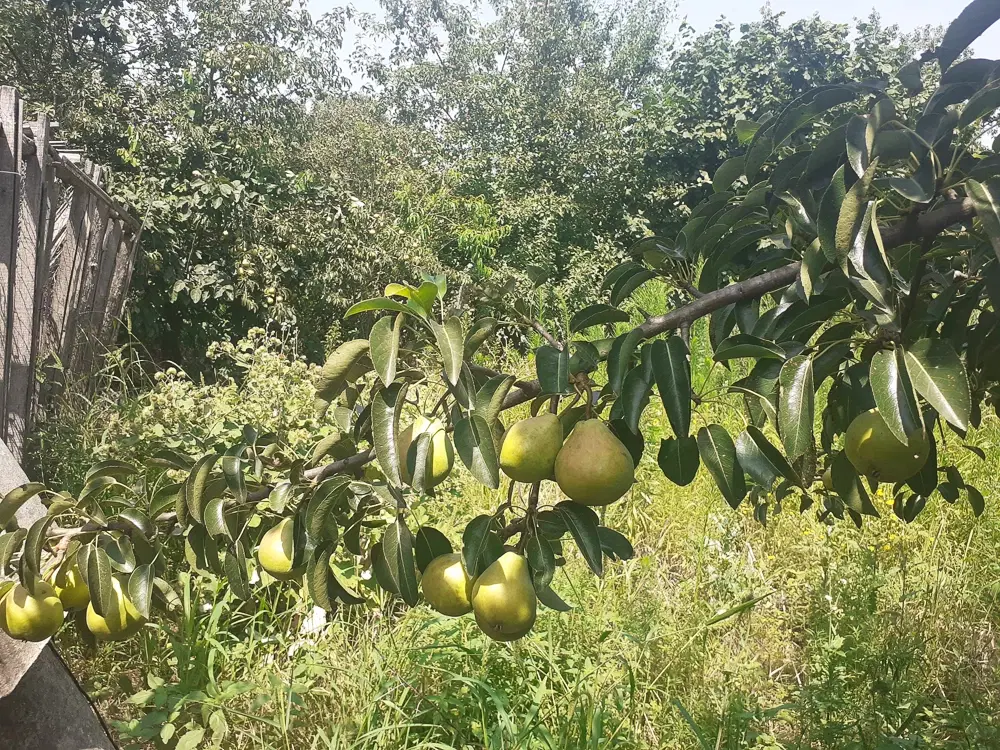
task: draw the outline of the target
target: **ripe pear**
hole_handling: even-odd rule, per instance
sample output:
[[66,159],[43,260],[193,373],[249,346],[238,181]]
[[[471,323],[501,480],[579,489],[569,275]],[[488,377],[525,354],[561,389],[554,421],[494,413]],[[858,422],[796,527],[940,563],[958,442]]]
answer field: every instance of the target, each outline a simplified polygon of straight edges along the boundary
[[509,550],[483,571],[475,581],[472,593],[472,605],[476,621],[481,630],[491,638],[498,641],[515,641],[529,632],[536,619],[536,599],[526,558]]
[[400,460],[400,475],[405,484],[411,484],[416,463],[416,438],[425,432],[430,433],[432,437],[427,453],[425,473],[425,488],[429,489],[438,485],[446,479],[454,465],[454,450],[442,424],[439,420],[430,421],[420,414],[415,421],[400,433],[397,443]]
[[35,585],[35,592],[33,596],[28,589],[19,584],[12,588],[0,601],[0,628],[14,639],[36,642],[45,640],[53,636],[61,627],[64,617],[63,606],[54,589],[48,582],[38,581]]
[[294,567],[294,522],[292,518],[285,518],[264,534],[261,540],[258,550],[258,560],[262,568],[275,578],[284,581],[300,577],[303,572],[302,566]]
[[78,565],[75,561],[69,568],[55,571],[50,581],[65,610],[80,609],[86,607],[90,600],[90,594],[89,589],[82,576]]
[[557,455],[562,447],[563,441],[563,434],[561,422],[556,414],[546,413],[517,422],[508,429],[503,439],[499,458],[501,467],[506,475],[516,481],[530,484],[552,478]]
[[858,415],[848,427],[845,437],[845,453],[857,471],[878,481],[892,483],[907,480],[921,469],[929,456],[930,442],[924,430],[920,428],[910,433],[907,446],[899,441],[886,424],[877,408]]
[[447,616],[456,617],[472,611],[471,599],[473,584],[463,565],[461,553],[449,553],[434,558],[424,571],[420,581],[424,597],[435,610]]
[[86,613],[86,621],[89,631],[99,640],[117,641],[126,639],[139,631],[145,621],[123,590],[120,581],[116,578],[112,578],[112,608],[102,616],[97,614],[92,601],[88,605]]
[[623,496],[634,483],[634,466],[632,458],[627,449],[603,422],[596,418],[579,421],[557,455],[555,465],[555,478],[561,490],[573,501],[588,506],[602,506],[614,502]]

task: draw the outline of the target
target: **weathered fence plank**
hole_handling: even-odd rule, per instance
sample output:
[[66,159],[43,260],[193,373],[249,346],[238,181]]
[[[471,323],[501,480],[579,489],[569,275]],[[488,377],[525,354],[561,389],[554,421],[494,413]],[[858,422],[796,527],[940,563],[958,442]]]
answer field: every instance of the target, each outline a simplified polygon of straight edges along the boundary
[[[112,346],[130,282],[141,224],[103,189],[101,167],[85,161],[79,167],[72,161],[79,153],[52,139],[47,118],[24,124],[20,97],[12,87],[0,87],[0,436],[20,461],[37,405],[69,376],[90,376],[100,353]],[[39,394],[35,374],[41,368],[51,380]]]

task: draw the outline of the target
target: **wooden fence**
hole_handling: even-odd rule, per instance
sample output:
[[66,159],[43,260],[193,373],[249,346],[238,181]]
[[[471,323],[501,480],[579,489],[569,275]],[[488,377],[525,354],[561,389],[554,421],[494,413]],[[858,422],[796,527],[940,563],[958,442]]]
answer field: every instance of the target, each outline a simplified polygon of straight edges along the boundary
[[130,281],[142,225],[102,189],[102,169],[52,137],[52,127],[45,116],[24,122],[21,99],[14,88],[0,86],[0,368],[0,436],[19,462],[39,399],[36,373],[46,364],[50,372],[62,372],[63,377],[91,375],[101,351],[113,344]]

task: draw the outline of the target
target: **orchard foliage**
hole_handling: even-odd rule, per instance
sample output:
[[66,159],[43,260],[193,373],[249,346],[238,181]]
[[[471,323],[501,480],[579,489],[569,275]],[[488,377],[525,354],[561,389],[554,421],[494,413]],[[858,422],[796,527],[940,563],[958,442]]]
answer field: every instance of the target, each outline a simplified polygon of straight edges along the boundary
[[[162,449],[141,467],[111,460],[94,466],[78,496],[29,483],[0,502],[0,566],[17,568],[23,586],[36,591],[49,546],[59,573],[75,564],[87,583],[97,615],[113,610],[116,579],[142,617],[173,596],[162,546],[181,534],[190,566],[225,576],[236,597],[253,598],[255,542],[282,518],[293,523],[290,568],[304,567],[307,590],[320,607],[362,603],[369,570],[375,584],[413,606],[419,601],[418,573],[440,556],[460,551],[466,573],[474,579],[511,548],[526,559],[535,596],[549,608],[567,607],[550,584],[573,544],[595,574],[633,554],[632,545],[591,508],[532,485],[505,484],[500,465],[504,411],[522,403],[557,414],[566,436],[581,419],[602,419],[636,465],[648,454],[671,481],[684,486],[705,469],[733,509],[747,503],[761,522],[790,502],[827,520],[878,515],[869,493],[884,471],[861,472],[860,441],[844,438],[858,418],[876,408],[885,432],[926,458],[891,485],[895,515],[911,522],[935,494],[952,503],[963,497],[981,514],[985,500],[954,465],[939,465],[937,444],[964,438],[1000,400],[1000,159],[982,146],[983,125],[1000,105],[1000,62],[960,57],[965,47],[995,19],[991,3],[977,0],[950,27],[939,48],[898,71],[905,95],[889,97],[887,85],[870,81],[824,85],[806,91],[772,114],[740,121],[736,131],[743,150],[715,170],[712,195],[695,207],[678,234],[643,238],[603,280],[604,301],[575,310],[564,328],[548,330],[511,281],[487,274],[455,291],[441,275],[426,275],[418,285],[389,284],[383,296],[355,303],[345,314],[369,329],[369,336],[346,342],[327,359],[317,383],[317,412],[336,428],[305,455],[248,425],[239,437],[195,456]],[[444,445],[479,483],[499,492],[495,512],[471,518],[459,540],[413,522],[412,503],[432,493],[433,454]],[[745,406],[744,429],[734,436],[699,406],[715,394],[693,391],[688,346],[693,324],[704,317],[714,362],[738,375],[729,390]],[[547,342],[535,351],[537,380],[522,381],[484,365],[477,351],[502,325],[527,326]],[[621,305],[654,277],[670,283],[685,303],[615,337],[610,326],[629,320]],[[673,433],[657,446],[646,445],[640,419],[646,408],[664,409]],[[10,526],[17,507],[40,494],[49,511],[27,530]],[[440,423],[440,429],[402,434],[420,415]],[[918,101],[923,83],[940,73],[940,83]],[[544,267],[529,268],[538,286],[546,283]]]

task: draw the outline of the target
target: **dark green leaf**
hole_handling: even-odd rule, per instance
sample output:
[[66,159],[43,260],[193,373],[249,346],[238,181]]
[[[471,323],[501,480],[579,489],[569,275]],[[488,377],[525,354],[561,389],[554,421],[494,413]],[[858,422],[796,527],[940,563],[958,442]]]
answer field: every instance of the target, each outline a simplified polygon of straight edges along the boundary
[[896,438],[905,445],[914,431],[922,428],[922,423],[912,386],[901,350],[883,350],[876,353],[871,361],[869,380],[874,398],[883,419]]
[[20,528],[17,530],[0,534],[0,573],[6,573],[10,565],[11,558],[15,552],[21,548],[27,533],[27,530]]
[[623,411],[624,420],[632,432],[637,432],[640,417],[648,404],[651,390],[651,383],[645,379],[642,367],[637,367],[628,372],[624,382],[621,395],[616,404],[621,404]]
[[556,567],[554,555],[550,544],[543,538],[537,535],[531,535],[525,547],[525,554],[531,571],[533,588],[536,590],[546,588],[551,582],[554,576]]
[[204,508],[204,516],[203,520],[207,533],[213,537],[223,535],[231,539],[235,536],[229,527],[225,513],[225,499],[220,496],[209,501]]
[[966,183],[966,189],[969,196],[973,201],[976,212],[991,243],[998,260],[1000,260],[1000,180],[993,180],[985,184],[969,179]]
[[88,483],[92,478],[103,476],[108,476],[113,477],[119,481],[124,480],[138,473],[139,469],[135,466],[131,464],[114,460],[108,460],[99,463],[91,467],[88,471],[84,479],[84,484]]
[[812,361],[808,356],[801,355],[789,359],[782,367],[779,378],[780,386],[778,417],[779,432],[789,459],[793,460],[805,454],[813,444],[814,408],[814,397]]
[[841,166],[834,175],[821,200],[817,223],[818,234],[823,252],[829,260],[836,261],[840,256],[837,249],[837,229],[842,206],[846,197],[845,174],[845,167]]
[[542,394],[560,394],[567,393],[569,389],[569,354],[567,346],[560,350],[548,345],[544,345],[536,349],[536,370]]
[[234,595],[242,601],[249,601],[251,597],[245,551],[242,542],[238,540],[224,550],[223,559],[223,569],[228,583]]
[[396,383],[379,391],[373,398],[371,404],[371,414],[373,441],[379,465],[390,484],[397,487],[401,485],[400,462],[398,449],[399,421],[405,399],[407,383]]
[[733,157],[725,161],[717,170],[713,179],[713,188],[716,193],[726,190],[742,175],[745,161],[744,157]]
[[728,432],[719,424],[712,424],[699,430],[697,441],[700,456],[715,480],[724,497],[731,507],[737,508],[747,493],[745,478],[737,459],[735,445]]
[[452,553],[453,549],[450,542],[444,534],[432,526],[421,526],[414,538],[415,559],[418,568],[422,574],[429,564],[437,557]]
[[935,50],[942,72],[946,71],[968,46],[1000,18],[1000,5],[994,0],[972,0],[949,26],[942,41]]
[[129,577],[127,588],[129,598],[136,609],[142,617],[148,618],[150,613],[153,585],[154,571],[152,565],[146,564],[136,567]]
[[466,570],[470,576],[476,576],[484,569],[481,565],[482,557],[486,549],[490,535],[494,530],[495,525],[493,517],[488,515],[479,515],[469,521],[463,534],[463,560]]
[[370,355],[376,372],[384,384],[388,386],[395,380],[400,338],[404,316],[400,314],[394,317],[386,316],[379,319],[373,327],[370,336]]
[[612,305],[617,306],[630,296],[636,289],[647,281],[656,277],[656,273],[641,267],[641,269],[633,271],[619,277],[611,291],[610,300]]
[[642,339],[642,332],[638,329],[633,329],[627,333],[615,338],[608,356],[607,363],[608,383],[615,394],[620,394],[626,374],[632,367],[632,360],[636,347]]
[[592,326],[616,322],[628,322],[630,318],[628,313],[606,304],[600,303],[586,307],[575,314],[570,323],[570,331],[574,333]]
[[859,115],[852,118],[849,122],[846,129],[846,140],[848,159],[850,165],[858,177],[863,177],[868,169],[870,164],[875,140],[875,124],[873,119],[867,116]]
[[[878,160],[875,159],[861,177],[847,192],[841,205],[835,234],[834,255],[831,260],[842,264],[858,240],[858,236],[862,235],[862,245],[870,225],[870,205],[867,199],[867,193],[874,175]],[[869,223],[865,224],[866,215]]]
[[917,392],[947,421],[962,430],[968,429],[971,410],[971,398],[968,378],[963,361],[947,341],[939,339],[922,339],[905,350],[906,369]]
[[777,344],[771,341],[767,341],[759,337],[742,333],[731,336],[720,343],[716,348],[714,358],[718,363],[740,358],[753,358],[757,359],[766,358],[785,359],[785,351]]
[[831,474],[834,490],[848,508],[860,515],[880,516],[872,503],[861,479],[845,453],[841,452],[834,457],[831,467]]
[[690,364],[687,347],[679,336],[672,336],[667,339],[654,341],[651,346],[651,355],[654,377],[665,410],[672,428],[676,436],[683,438],[690,434],[691,404],[691,396]]
[[681,438],[669,438],[661,440],[657,461],[659,466],[666,477],[679,486],[686,486],[693,481],[697,473],[700,463],[698,444],[695,438],[690,436],[685,436]]
[[85,577],[94,610],[98,615],[105,617],[115,609],[116,604],[112,582],[112,570],[110,558],[104,549],[92,545],[88,545],[86,573],[81,565],[81,574]]
[[326,479],[316,487],[306,509],[305,518],[305,527],[310,539],[318,546],[321,541],[335,543],[338,537],[338,526],[333,511],[346,494],[351,478],[343,475],[336,475]]
[[45,542],[47,532],[54,519],[52,515],[45,515],[33,522],[29,528],[26,535],[21,560],[21,583],[33,593],[36,581],[41,578],[41,555]]
[[573,608],[563,600],[549,587],[535,589],[535,593],[539,602],[546,607],[555,611],[562,612],[568,612]]
[[408,306],[387,298],[374,298],[357,303],[347,310],[344,316],[345,318],[365,312],[386,310],[413,315],[416,311]]
[[614,560],[628,560],[634,557],[634,548],[627,538],[619,532],[607,527],[601,526],[597,529],[602,549],[605,555]]
[[213,468],[220,456],[213,454],[202,456],[196,463],[184,483],[184,503],[191,517],[197,522],[202,523],[204,505],[206,501],[206,486]]
[[389,572],[401,598],[411,606],[416,606],[419,596],[417,585],[415,563],[413,553],[413,541],[411,532],[401,518],[397,517],[395,521],[387,527],[382,540],[383,549]]
[[247,499],[247,490],[243,473],[243,463],[241,458],[230,455],[222,456],[222,468],[225,478],[227,486],[239,503],[245,503]]
[[475,479],[488,487],[495,489],[499,487],[499,466],[496,446],[490,425],[478,414],[473,413],[470,417],[462,419],[455,423],[454,438],[456,449],[461,459]]
[[603,576],[603,555],[598,531],[599,521],[596,513],[590,508],[571,501],[563,501],[555,506],[557,511],[561,513],[569,530],[588,565],[597,576]]

